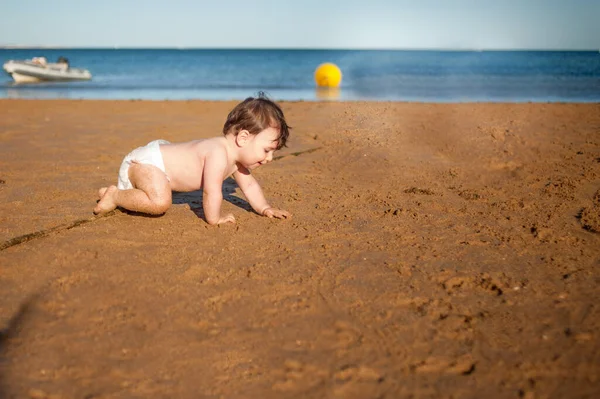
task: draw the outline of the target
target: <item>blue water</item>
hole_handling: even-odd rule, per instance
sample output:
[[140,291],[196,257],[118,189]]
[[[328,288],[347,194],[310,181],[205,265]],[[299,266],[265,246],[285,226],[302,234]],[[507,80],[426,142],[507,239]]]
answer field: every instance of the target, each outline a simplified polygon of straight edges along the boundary
[[[80,82],[15,85],[7,74],[0,75],[0,98],[48,99],[53,98],[84,99],[136,99],[169,100],[199,99],[214,100],[239,100],[263,90],[276,100],[352,100],[435,102],[600,102],[600,53],[596,51],[581,52],[547,51],[436,51],[326,50],[202,50],[144,49],[0,49],[0,62],[43,56],[53,62],[60,56],[68,57],[72,66],[90,70],[93,76],[92,81]],[[334,62],[344,72],[340,90],[325,91],[316,89],[313,77],[316,67],[323,62]]]

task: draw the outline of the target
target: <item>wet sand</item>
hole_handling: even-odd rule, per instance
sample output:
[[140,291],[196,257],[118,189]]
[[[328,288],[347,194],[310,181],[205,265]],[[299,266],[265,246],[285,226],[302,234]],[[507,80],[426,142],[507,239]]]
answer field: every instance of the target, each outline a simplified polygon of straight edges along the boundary
[[600,104],[416,104],[394,103],[281,103],[292,130],[291,141],[277,160],[255,172],[270,202],[294,213],[290,221],[271,220],[254,214],[233,183],[226,183],[223,211],[234,213],[238,224],[211,228],[201,218],[201,192],[175,196],[173,207],[162,217],[148,217],[116,211],[104,217],[93,217],[97,188],[116,182],[118,164],[129,150],[158,138],[181,141],[217,135],[234,102],[50,101],[0,100],[0,398],[421,398],[460,397],[519,398],[598,397],[600,387]]

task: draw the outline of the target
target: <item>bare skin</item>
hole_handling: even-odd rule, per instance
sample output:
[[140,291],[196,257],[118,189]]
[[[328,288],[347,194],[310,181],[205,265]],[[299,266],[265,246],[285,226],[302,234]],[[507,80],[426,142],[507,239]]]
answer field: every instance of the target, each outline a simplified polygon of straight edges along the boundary
[[221,215],[222,191],[222,183],[228,176],[232,175],[253,209],[261,215],[271,218],[288,218],[292,215],[287,211],[271,207],[267,201],[258,183],[251,174],[252,170],[273,160],[273,153],[277,147],[278,130],[271,126],[254,136],[245,130],[240,131],[237,136],[231,135],[183,143],[165,144],[160,146],[167,175],[158,168],[152,165],[133,163],[129,169],[129,178],[134,188],[129,190],[119,190],[116,186],[102,187],[99,191],[99,201],[93,212],[99,215],[108,212],[119,206],[129,210],[157,215],[165,213],[172,203],[172,191],[186,192],[203,189],[203,206],[206,219],[209,224],[236,223],[233,214]]

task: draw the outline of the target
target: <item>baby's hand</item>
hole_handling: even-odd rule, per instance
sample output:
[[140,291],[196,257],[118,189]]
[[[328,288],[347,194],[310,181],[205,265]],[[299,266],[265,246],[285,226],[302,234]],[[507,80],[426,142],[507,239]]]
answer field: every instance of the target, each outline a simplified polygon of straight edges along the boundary
[[219,222],[218,220],[217,225],[227,223],[236,223],[235,219],[233,215],[234,214],[227,214],[227,215],[220,217]]
[[291,214],[287,211],[275,208],[269,207],[262,212],[263,216],[265,216],[271,218],[276,217],[274,218],[282,219],[287,218],[291,218]]

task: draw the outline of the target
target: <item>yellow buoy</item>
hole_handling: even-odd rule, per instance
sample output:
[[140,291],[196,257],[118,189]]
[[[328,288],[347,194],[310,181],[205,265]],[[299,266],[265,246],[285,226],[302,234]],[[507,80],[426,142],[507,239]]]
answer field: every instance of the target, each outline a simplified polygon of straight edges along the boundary
[[314,76],[317,86],[322,87],[337,87],[340,85],[342,78],[342,74],[340,69],[335,64],[331,63],[323,63],[316,68]]

